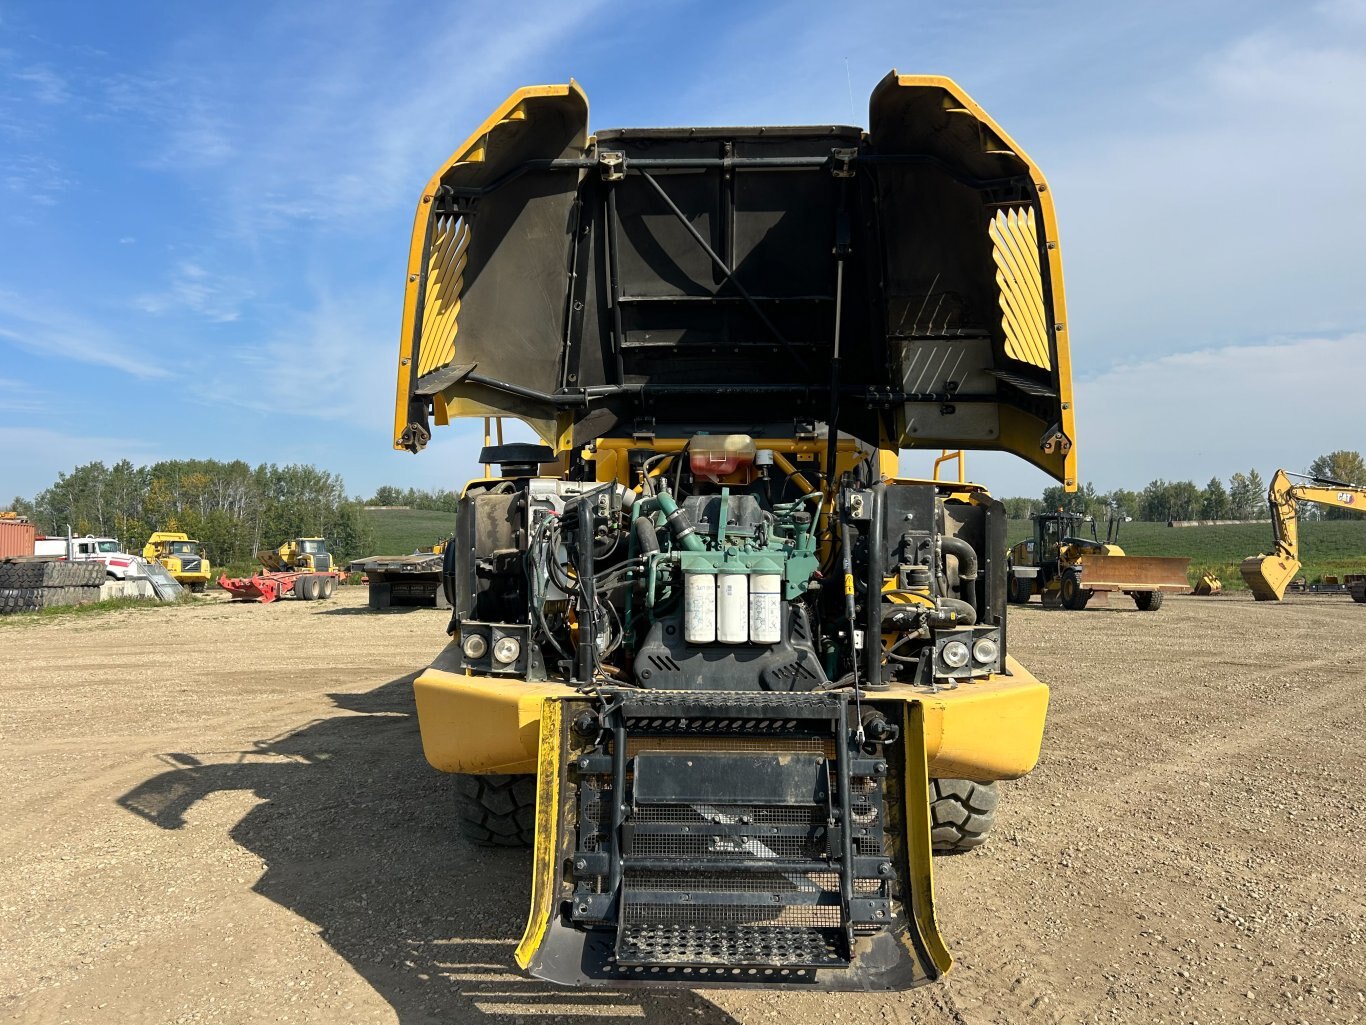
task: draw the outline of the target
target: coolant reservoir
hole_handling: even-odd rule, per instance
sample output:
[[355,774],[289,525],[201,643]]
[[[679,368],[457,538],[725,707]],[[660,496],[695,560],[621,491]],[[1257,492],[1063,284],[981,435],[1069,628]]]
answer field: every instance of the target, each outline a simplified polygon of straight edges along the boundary
[[749,640],[749,621],[748,576],[743,573],[722,573],[717,577],[716,624],[716,639],[722,643],[743,644]]
[[742,434],[720,435],[699,435],[692,438],[688,446],[690,468],[695,475],[713,479],[730,475],[743,466],[750,466],[755,461],[756,447],[752,437]]
[[692,572],[684,575],[684,640],[690,644],[703,644],[716,642],[717,636],[717,576],[711,573]]
[[749,580],[749,639],[751,643],[774,644],[779,642],[781,634],[781,574],[759,573],[751,576]]

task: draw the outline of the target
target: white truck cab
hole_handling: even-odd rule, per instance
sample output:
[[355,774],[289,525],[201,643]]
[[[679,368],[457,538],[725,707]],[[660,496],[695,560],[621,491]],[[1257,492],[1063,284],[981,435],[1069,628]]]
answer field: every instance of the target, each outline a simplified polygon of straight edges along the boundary
[[119,541],[112,538],[88,535],[81,537],[40,537],[35,540],[35,555],[59,556],[71,561],[99,561],[105,564],[107,576],[121,581],[130,575],[141,575],[139,560],[134,556],[124,552]]

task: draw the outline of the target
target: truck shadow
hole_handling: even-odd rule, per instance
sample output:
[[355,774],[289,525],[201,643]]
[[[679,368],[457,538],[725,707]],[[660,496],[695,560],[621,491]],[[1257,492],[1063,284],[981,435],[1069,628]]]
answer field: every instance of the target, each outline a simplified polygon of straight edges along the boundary
[[168,768],[118,799],[119,805],[165,830],[179,830],[195,803],[219,791],[248,790],[262,800],[230,830],[233,840],[262,859],[266,867],[254,890],[318,926],[321,936],[390,1004],[405,1025],[440,1021],[506,1023],[525,1019],[583,1023],[624,1016],[659,1025],[685,1020],[711,1025],[734,1025],[735,1019],[695,993],[565,990],[526,977],[513,963],[513,950],[524,922],[528,897],[529,853],[478,848],[458,837],[453,825],[454,793],[449,779],[427,768],[421,752],[409,675],[365,693],[330,695],[339,713],[258,743],[226,761],[217,753],[211,763],[183,751],[162,756]]

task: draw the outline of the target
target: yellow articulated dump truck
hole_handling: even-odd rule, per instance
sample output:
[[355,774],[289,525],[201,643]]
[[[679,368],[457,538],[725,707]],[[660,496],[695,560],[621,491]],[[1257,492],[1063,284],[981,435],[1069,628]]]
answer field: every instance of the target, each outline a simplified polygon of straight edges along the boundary
[[203,591],[211,579],[211,566],[209,557],[204,545],[182,532],[158,531],[151,534],[142,552],[144,560],[161,564],[178,583],[196,593]]
[[420,196],[407,269],[393,444],[414,453],[456,416],[520,419],[540,441],[487,446],[477,460],[501,471],[464,485],[446,568],[453,606],[448,646],[414,684],[423,745],[431,765],[459,776],[465,832],[480,844],[532,845],[529,919],[515,958],[533,976],[570,986],[751,986],[894,991],[940,978],[951,962],[934,920],[931,851],[970,851],[988,838],[1003,781],[1029,773],[1039,755],[1049,691],[1009,654],[1005,508],[979,485],[901,477],[901,450],[992,449],[1016,453],[1071,489],[1076,478],[1067,324],[1052,196],[1039,169],[968,95],[948,78],[890,74],[871,94],[868,129],[843,126],[589,130],[587,100],[576,83],[517,90],[435,173]]
[[[1272,516],[1274,551],[1249,557],[1240,565],[1241,575],[1257,601],[1280,601],[1302,567],[1299,555],[1298,503],[1307,502],[1326,506],[1366,512],[1366,487],[1323,478],[1302,476],[1278,468],[1268,488],[1268,503]],[[1346,586],[1353,599],[1366,604],[1366,582],[1351,579]]]

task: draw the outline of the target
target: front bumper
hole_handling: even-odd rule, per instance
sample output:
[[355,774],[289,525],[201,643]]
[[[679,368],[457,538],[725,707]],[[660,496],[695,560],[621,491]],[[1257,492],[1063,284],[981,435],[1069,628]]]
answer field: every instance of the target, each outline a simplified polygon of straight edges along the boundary
[[[1019,778],[1032,770],[1039,756],[1048,702],[1048,687],[1008,656],[1005,673],[931,693],[922,688],[898,687],[865,698],[867,707],[892,709],[913,704],[922,709],[925,749],[931,778],[966,778],[984,782]],[[452,773],[531,773],[536,772],[544,699],[574,700],[582,695],[564,684],[473,676],[441,667],[458,665],[458,648],[449,655],[445,653],[415,681],[414,689],[425,756],[434,769]]]
[[[610,711],[566,685],[472,676],[450,670],[449,655],[417,678],[415,688],[424,752],[437,770],[464,773],[534,773],[538,781],[531,907],[517,962],[538,978],[571,986],[777,986],[822,990],[899,990],[934,981],[953,963],[935,922],[929,805],[930,778],[1011,779],[1027,773],[1038,760],[1049,689],[1009,658],[1006,673],[937,692],[903,687],[864,698],[857,709],[847,694],[616,691]],[[899,727],[900,740],[863,744],[853,730],[875,712]]]

